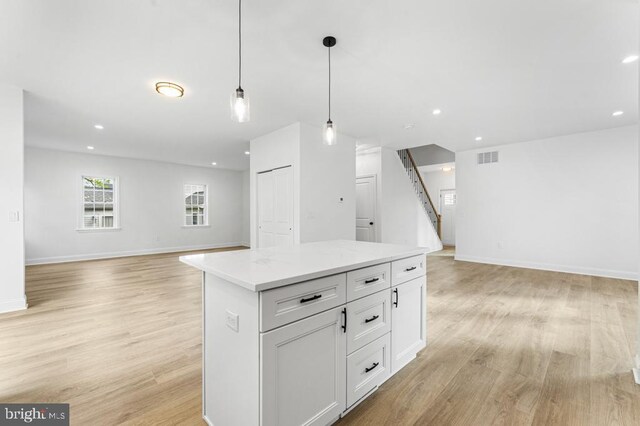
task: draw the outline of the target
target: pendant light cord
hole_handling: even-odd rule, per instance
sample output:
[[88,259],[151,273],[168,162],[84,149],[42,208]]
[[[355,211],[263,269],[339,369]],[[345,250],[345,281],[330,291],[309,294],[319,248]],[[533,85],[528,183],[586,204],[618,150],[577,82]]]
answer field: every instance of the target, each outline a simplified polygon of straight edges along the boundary
[[241,0],[239,0],[239,11],[238,15],[239,19],[238,33],[239,39],[239,89],[241,86],[241,82],[242,60],[242,45],[241,30],[242,26],[241,11]]
[[328,95],[328,109],[329,121],[331,121],[331,47],[328,47],[328,58],[329,70],[328,77],[329,75]]

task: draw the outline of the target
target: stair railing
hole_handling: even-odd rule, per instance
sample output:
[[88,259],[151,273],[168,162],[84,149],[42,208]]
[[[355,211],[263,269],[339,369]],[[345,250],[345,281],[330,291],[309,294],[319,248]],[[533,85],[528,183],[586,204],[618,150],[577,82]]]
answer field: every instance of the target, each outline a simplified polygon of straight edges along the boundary
[[413,185],[420,202],[422,205],[439,237],[441,239],[441,225],[442,219],[430,197],[421,175],[415,162],[409,150],[405,149],[396,151]]

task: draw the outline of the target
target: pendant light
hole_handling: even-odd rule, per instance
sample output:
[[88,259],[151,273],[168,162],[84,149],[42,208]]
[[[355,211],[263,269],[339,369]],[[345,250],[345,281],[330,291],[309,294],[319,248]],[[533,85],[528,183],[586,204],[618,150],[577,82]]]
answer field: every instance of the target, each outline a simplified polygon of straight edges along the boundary
[[241,0],[238,0],[239,5],[238,12],[238,41],[239,39],[238,48],[239,48],[238,57],[239,64],[238,69],[238,88],[232,92],[230,105],[231,109],[231,118],[241,123],[250,121],[250,105],[248,96],[245,93],[241,86],[242,56],[241,23]]
[[328,120],[323,128],[323,141],[325,145],[335,145],[337,142],[337,136],[336,127],[331,119],[331,47],[336,46],[336,37],[328,36],[323,39],[323,45],[328,48],[328,95]]

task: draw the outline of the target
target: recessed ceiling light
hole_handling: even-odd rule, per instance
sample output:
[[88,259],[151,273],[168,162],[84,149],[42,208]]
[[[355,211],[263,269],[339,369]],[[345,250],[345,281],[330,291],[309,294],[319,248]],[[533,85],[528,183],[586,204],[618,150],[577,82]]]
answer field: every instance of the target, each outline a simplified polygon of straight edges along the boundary
[[216,162],[212,162],[211,165],[215,166],[218,164]]
[[475,138],[475,141],[481,141],[483,138],[480,136],[479,136]]
[[92,146],[87,146],[86,148],[89,150],[94,150],[94,147]]
[[442,170],[444,172],[448,172],[452,170],[452,168],[450,167],[443,167]]
[[405,126],[404,124],[404,129],[407,130],[412,129],[416,126],[413,124],[406,124]]
[[250,151],[245,151],[245,153],[244,151],[245,155],[250,155]]
[[94,127],[95,129],[102,130],[104,129],[104,126],[100,124],[95,124]]
[[623,65],[624,64],[627,64],[632,63],[638,60],[640,56],[636,55],[630,55],[626,57],[622,60]]
[[434,109],[432,113],[434,115],[440,115],[442,111],[439,109]]
[[177,84],[169,82],[157,82],[155,86],[157,93],[170,97],[182,97],[184,93],[184,89]]
[[624,114],[624,112],[622,111],[616,111],[612,113],[612,116],[620,116]]

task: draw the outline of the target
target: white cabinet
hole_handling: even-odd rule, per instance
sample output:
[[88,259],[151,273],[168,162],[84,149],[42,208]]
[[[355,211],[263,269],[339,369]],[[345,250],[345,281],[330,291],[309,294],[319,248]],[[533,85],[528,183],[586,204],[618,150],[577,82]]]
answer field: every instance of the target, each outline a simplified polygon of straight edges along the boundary
[[262,426],[326,425],[337,419],[345,409],[346,391],[346,334],[344,330],[344,308],[337,308],[293,323],[261,335],[261,422]]
[[[332,424],[375,391],[381,384],[415,357],[426,341],[426,297],[425,256],[418,250],[389,245],[357,242],[333,242],[211,255],[190,259],[189,264],[206,263],[203,286],[203,418],[208,425],[277,426],[322,426]],[[282,275],[282,269],[291,271],[273,284],[256,287],[258,279]],[[207,262],[216,260],[217,267],[212,273]],[[233,270],[226,270],[227,265],[234,265]],[[345,260],[354,257],[353,264]]]
[[415,357],[418,351],[425,347],[426,343],[426,277],[423,276],[391,288],[391,361],[392,375],[397,372]]
[[347,357],[347,407],[350,407],[386,380],[390,374],[390,350],[389,335],[388,333],[356,351]]

